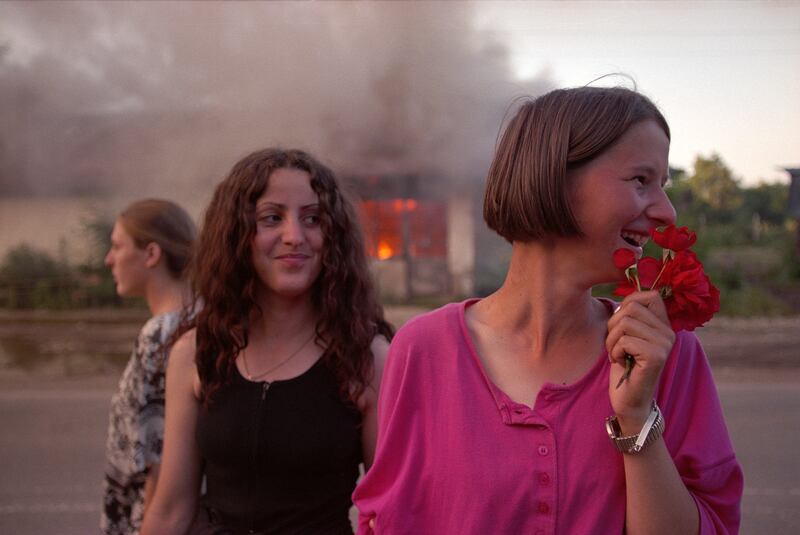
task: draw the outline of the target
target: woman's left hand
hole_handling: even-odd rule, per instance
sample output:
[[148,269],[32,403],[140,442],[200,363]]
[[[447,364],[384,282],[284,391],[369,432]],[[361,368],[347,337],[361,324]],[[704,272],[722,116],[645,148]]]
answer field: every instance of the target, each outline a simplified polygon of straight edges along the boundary
[[[671,328],[664,303],[657,291],[644,291],[631,294],[625,298],[617,310],[608,321],[608,335],[606,339],[606,348],[612,363],[610,375],[609,393],[612,406],[620,424],[623,434],[634,434],[638,433],[648,416],[658,379],[675,341],[675,334]],[[636,362],[628,379],[619,388],[615,387],[625,372],[625,363],[626,355],[632,355]]]

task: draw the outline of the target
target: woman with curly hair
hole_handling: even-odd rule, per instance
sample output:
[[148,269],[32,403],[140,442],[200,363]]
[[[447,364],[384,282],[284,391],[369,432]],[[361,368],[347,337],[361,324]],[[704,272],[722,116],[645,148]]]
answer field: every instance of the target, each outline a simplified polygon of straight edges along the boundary
[[[377,303],[354,210],[339,188],[331,170],[299,150],[264,149],[241,159],[216,189],[201,231],[193,277],[195,297],[202,306],[187,332],[175,343],[167,375],[167,407],[162,479],[143,528],[143,534],[218,533],[352,533],[348,514],[360,464],[371,465],[376,441],[376,403],[383,362],[393,332]],[[200,497],[200,483],[205,475],[205,491]]]

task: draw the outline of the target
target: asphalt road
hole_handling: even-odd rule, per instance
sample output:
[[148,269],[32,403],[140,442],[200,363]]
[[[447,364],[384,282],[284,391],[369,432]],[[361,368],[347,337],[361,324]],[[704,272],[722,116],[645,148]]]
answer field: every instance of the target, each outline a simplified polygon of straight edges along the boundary
[[47,379],[36,383],[18,378],[12,386],[10,378],[0,383],[0,504],[0,535],[78,535],[98,533],[100,491],[109,400],[114,387],[114,379]]
[[[97,533],[104,442],[108,402],[116,380],[111,377],[43,379],[11,375],[0,379],[0,534],[15,535],[77,535]],[[795,370],[752,373],[740,369],[729,372],[717,370],[718,383],[730,431],[746,476],[742,534],[800,534],[800,463],[796,452],[800,443],[800,373]]]
[[719,390],[730,434],[745,475],[742,533],[749,535],[775,534],[800,535],[800,456],[798,450],[800,435],[800,375],[794,370],[784,370],[769,374],[762,374],[755,380],[740,377],[733,381],[725,380],[722,374],[717,374]]

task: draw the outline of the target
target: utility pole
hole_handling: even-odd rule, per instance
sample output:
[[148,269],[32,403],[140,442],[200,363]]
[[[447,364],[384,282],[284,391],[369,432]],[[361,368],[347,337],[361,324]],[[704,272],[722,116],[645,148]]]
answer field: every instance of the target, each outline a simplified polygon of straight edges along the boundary
[[799,259],[800,257],[800,168],[785,168],[785,171],[789,173],[791,179],[789,191],[789,201],[787,210],[789,217],[793,218],[797,223],[796,228],[797,233],[796,246],[796,253]]

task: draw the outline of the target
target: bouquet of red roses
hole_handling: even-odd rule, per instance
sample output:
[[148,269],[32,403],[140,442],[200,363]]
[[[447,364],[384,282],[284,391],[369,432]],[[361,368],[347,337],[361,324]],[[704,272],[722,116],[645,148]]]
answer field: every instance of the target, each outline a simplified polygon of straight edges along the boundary
[[[651,229],[650,234],[655,243],[663,248],[662,258],[643,257],[638,263],[632,250],[621,248],[613,252],[613,259],[617,268],[625,270],[626,281],[621,282],[614,291],[615,295],[624,297],[643,288],[658,291],[664,301],[671,326],[674,331],[685,330],[691,331],[709,321],[719,309],[719,290],[713,285],[703,269],[703,265],[689,248],[696,242],[696,234],[685,227],[677,227],[670,225],[662,231]],[[634,363],[633,356],[626,356],[626,371],[617,386],[618,387],[629,377]]]

